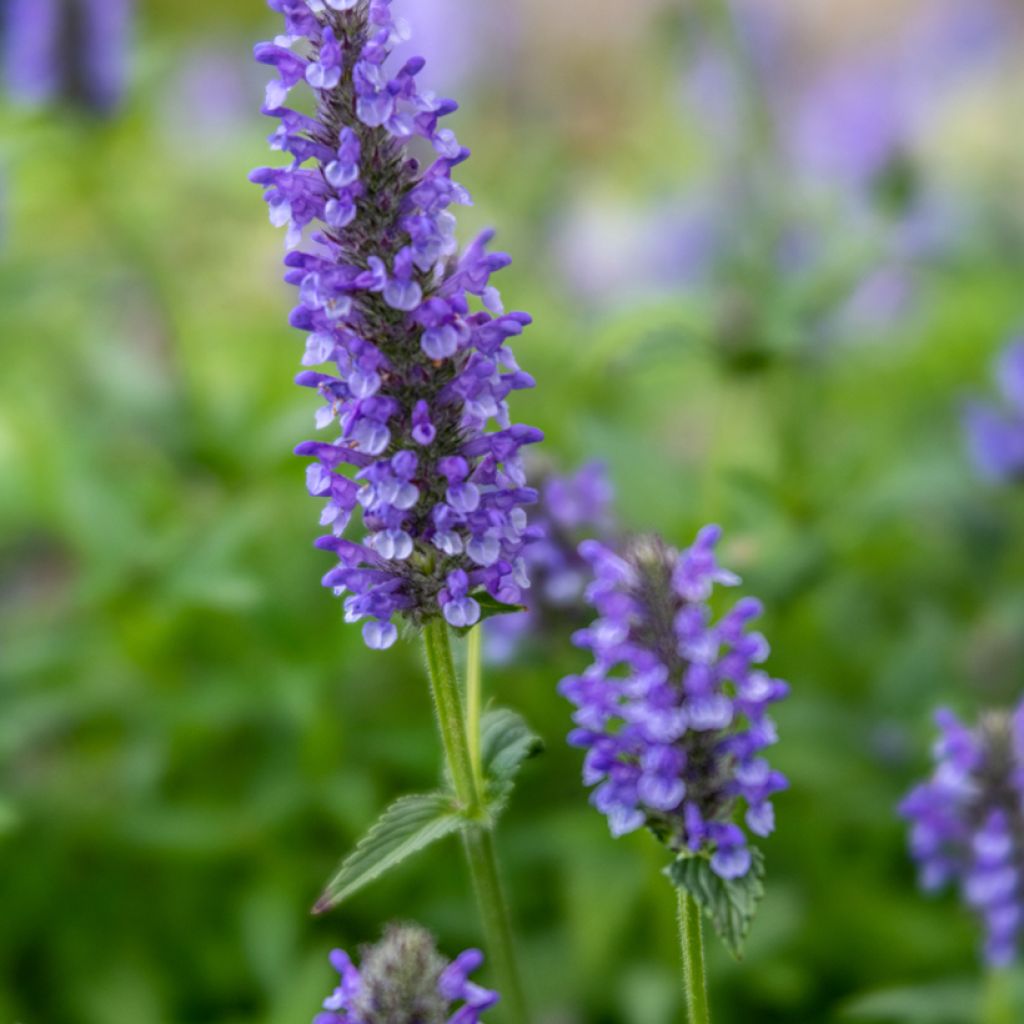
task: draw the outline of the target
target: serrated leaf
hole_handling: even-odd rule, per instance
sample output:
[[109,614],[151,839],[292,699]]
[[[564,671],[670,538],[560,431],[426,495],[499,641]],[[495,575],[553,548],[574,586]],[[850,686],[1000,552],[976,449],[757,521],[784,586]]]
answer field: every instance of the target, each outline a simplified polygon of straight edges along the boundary
[[501,615],[521,613],[527,610],[525,606],[521,605],[506,604],[497,600],[485,590],[475,591],[471,596],[477,601],[480,608],[480,616],[477,623],[472,626],[462,627],[451,627],[456,634],[464,636],[481,623],[491,618]]
[[404,796],[387,808],[353,850],[343,861],[313,909],[313,913],[322,913],[332,908],[412,855],[459,829],[464,822],[450,795],[442,791],[428,794]]
[[714,929],[736,959],[742,959],[743,946],[758,905],[764,894],[764,860],[760,850],[751,848],[752,864],[746,876],[732,880],[724,880],[712,871],[709,858],[701,856],[683,855],[664,870],[673,884],[686,890],[697,902],[711,922]]
[[508,709],[497,708],[486,711],[481,720],[481,755],[487,787],[489,808],[493,814],[500,812],[514,787],[514,780],[524,762],[543,752],[544,744],[540,737],[532,731],[521,715]]
[[540,754],[544,748],[543,741],[529,726],[519,713],[503,708],[493,708],[486,711],[481,718],[481,754],[485,772],[490,777],[497,779],[507,779],[515,776],[524,761]]

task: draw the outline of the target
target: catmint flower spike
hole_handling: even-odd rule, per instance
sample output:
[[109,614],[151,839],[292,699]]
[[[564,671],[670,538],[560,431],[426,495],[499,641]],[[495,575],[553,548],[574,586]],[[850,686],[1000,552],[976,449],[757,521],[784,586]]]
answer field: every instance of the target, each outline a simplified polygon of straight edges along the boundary
[[[764,636],[747,628],[760,613],[760,603],[746,597],[715,622],[707,602],[717,586],[735,586],[740,579],[717,564],[714,551],[720,532],[717,527],[705,527],[691,548],[678,552],[653,535],[635,538],[619,553],[594,540],[579,547],[594,574],[585,596],[599,616],[589,627],[576,633],[575,643],[591,652],[594,662],[581,674],[563,679],[559,691],[576,706],[570,743],[586,750],[583,772],[584,784],[595,787],[590,800],[607,817],[612,834],[619,836],[647,825],[670,850],[710,856],[711,869],[724,880],[745,876],[753,863],[746,832],[765,837],[774,830],[773,795],[786,788],[788,781],[763,758],[763,751],[777,741],[777,732],[767,708],[787,695],[788,687],[759,668],[770,650]],[[742,807],[746,831],[735,819]]]
[[450,964],[441,956],[430,933],[416,925],[390,925],[379,943],[364,949],[360,968],[356,967],[343,950],[333,950],[330,962],[339,975],[339,983],[323,1004],[323,1011],[314,1018],[313,1024],[479,1024],[482,1013],[499,1001],[499,995],[470,981],[469,977],[484,961],[478,950],[466,950]]
[[[299,445],[297,452],[314,460],[307,477],[309,491],[326,502],[321,521],[332,532],[318,543],[339,558],[323,582],[343,598],[347,621],[364,621],[363,636],[371,648],[386,648],[396,641],[398,617],[420,624],[442,615],[453,626],[471,626],[481,617],[477,591],[509,604],[517,603],[527,582],[522,552],[531,535],[521,510],[537,498],[520,465],[520,450],[542,439],[540,430],[512,423],[507,401],[513,391],[533,387],[533,379],[519,368],[508,344],[531,320],[524,312],[505,313],[490,276],[510,262],[506,255],[487,251],[492,232],[486,232],[459,254],[452,208],[470,203],[469,194],[452,177],[452,170],[470,155],[441,122],[457,105],[422,90],[417,82],[424,62],[415,57],[398,66],[390,57],[408,30],[391,12],[390,0],[268,0],[284,18],[284,36],[256,47],[255,57],[277,72],[267,89],[265,113],[280,120],[270,145],[292,157],[290,165],[258,169],[251,178],[263,187],[272,223],[287,229],[286,279],[299,293],[291,323],[308,337],[299,384],[317,391],[324,403],[316,422],[329,436]],[[311,88],[316,104],[312,117],[288,106],[292,89]],[[435,153],[425,166],[416,155],[425,145]]]
[[940,735],[934,747],[935,769],[930,779],[914,788],[900,806],[901,815],[911,823],[910,850],[919,867],[922,888],[933,891],[951,883],[959,886],[966,904],[982,919],[986,935],[982,956],[993,966],[1009,965],[1017,953],[1024,914],[1024,877],[1021,873],[1024,827],[1024,703],[1014,713],[987,713],[973,730],[967,727],[949,710],[940,710],[936,717]]

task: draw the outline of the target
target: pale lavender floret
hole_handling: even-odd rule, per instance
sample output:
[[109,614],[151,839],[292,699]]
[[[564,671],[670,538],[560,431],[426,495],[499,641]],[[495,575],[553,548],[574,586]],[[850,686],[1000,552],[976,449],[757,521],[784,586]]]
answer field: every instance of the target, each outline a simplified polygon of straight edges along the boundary
[[1024,337],[1011,342],[1001,355],[996,368],[997,381],[1003,400],[1000,406],[976,402],[969,403],[964,419],[969,451],[977,469],[984,476],[995,481],[1008,482],[1024,478]]
[[[407,26],[392,16],[390,1],[269,0],[285,18],[285,35],[255,48],[256,59],[276,69],[263,112],[280,119],[270,146],[293,157],[290,166],[257,169],[251,179],[264,187],[272,223],[287,229],[286,281],[297,288],[299,300],[290,322],[308,335],[303,366],[334,364],[330,372],[304,371],[296,380],[323,398],[316,425],[334,432],[330,440],[305,442],[296,452],[317,460],[306,479],[311,493],[328,501],[321,520],[333,532],[318,545],[339,555],[339,565],[323,579],[344,601],[347,621],[366,619],[364,637],[371,648],[386,648],[396,640],[395,615],[420,623],[441,615],[452,625],[470,626],[479,620],[481,590],[502,602],[518,603],[528,582],[523,550],[533,536],[522,509],[536,499],[519,464],[521,449],[542,439],[540,431],[510,421],[508,396],[535,383],[517,364],[508,343],[531,322],[528,314],[504,311],[490,277],[510,262],[509,256],[486,251],[493,232],[484,232],[459,255],[451,206],[469,204],[468,192],[450,178],[454,167],[470,155],[440,122],[457,104],[420,91],[417,82],[423,59],[392,60],[393,49],[408,37]],[[303,83],[313,89],[317,105],[313,117],[285,107],[291,90]],[[416,139],[430,143],[437,157],[423,167],[406,147]],[[360,543],[341,539],[357,512],[364,532]],[[485,309],[470,308],[475,295]]]
[[755,835],[766,836],[774,830],[773,796],[788,786],[784,775],[771,768],[761,753],[778,738],[767,707],[785,697],[789,688],[757,667],[769,655],[766,639],[748,627],[762,611],[758,601],[744,598],[716,622],[706,604],[716,585],[735,586],[739,578],[719,566],[713,550],[721,534],[717,527],[706,527],[691,548],[677,553],[655,538],[637,538],[621,554],[594,540],[584,542],[579,549],[594,573],[585,595],[600,616],[591,626],[575,634],[574,643],[591,651],[594,663],[580,675],[565,678],[558,689],[576,706],[569,742],[586,750],[583,777],[586,786],[597,786],[590,800],[607,817],[614,836],[647,826],[674,851],[709,855],[712,870],[725,879],[741,878],[751,869],[752,857],[746,834],[734,820],[739,800],[746,806],[745,824]]
[[499,1002],[499,994],[472,982],[469,977],[483,965],[484,957],[478,949],[466,950],[449,963],[438,953],[433,938],[425,930],[414,925],[391,925],[378,943],[364,950],[361,967],[357,968],[343,949],[332,950],[329,961],[339,976],[338,984],[322,1004],[323,1010],[313,1019],[313,1024],[392,1024],[400,1020],[444,1021],[448,1024],[479,1024],[483,1013]]
[[922,887],[931,892],[952,883],[959,884],[965,903],[979,915],[985,928],[984,959],[992,965],[1007,966],[1016,956],[1024,906],[1024,881],[1019,870],[1023,851],[1020,838],[1024,824],[1024,704],[1013,714],[989,713],[975,729],[968,729],[947,709],[936,714],[940,736],[934,747],[935,768],[930,779],[914,788],[900,805],[900,813],[911,823],[910,850],[918,865]]

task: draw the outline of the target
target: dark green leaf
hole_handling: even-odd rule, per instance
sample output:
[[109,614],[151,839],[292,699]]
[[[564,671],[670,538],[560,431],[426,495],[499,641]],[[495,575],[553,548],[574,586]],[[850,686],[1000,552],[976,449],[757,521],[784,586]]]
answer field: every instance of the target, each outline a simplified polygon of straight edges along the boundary
[[682,855],[665,870],[674,885],[684,889],[695,899],[711,922],[716,932],[736,959],[742,959],[743,946],[758,905],[764,894],[764,860],[760,850],[752,848],[752,865],[747,875],[742,878],[726,881],[712,871],[709,859],[703,856]]
[[336,906],[345,899],[379,877],[411,855],[459,829],[462,819],[448,793],[437,792],[402,797],[388,808],[344,860],[313,909],[313,913],[321,913]]
[[543,741],[530,728],[520,715],[508,709],[497,708],[486,711],[481,720],[481,754],[487,786],[489,803],[492,813],[499,812],[513,789],[515,777],[525,761],[540,754],[544,748]]

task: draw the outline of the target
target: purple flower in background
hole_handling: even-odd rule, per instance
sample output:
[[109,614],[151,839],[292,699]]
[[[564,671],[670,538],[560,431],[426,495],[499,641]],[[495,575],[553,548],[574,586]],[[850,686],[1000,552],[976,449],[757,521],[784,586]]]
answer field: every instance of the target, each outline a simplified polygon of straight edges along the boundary
[[785,121],[791,160],[810,181],[834,187],[837,182],[858,189],[868,189],[893,167],[909,145],[914,126],[915,111],[900,84],[902,64],[885,60],[879,55],[871,54],[866,59],[830,70],[817,82],[804,89],[794,104],[794,116]]
[[935,769],[930,779],[915,788],[900,805],[901,815],[911,822],[910,849],[920,868],[921,885],[928,890],[936,890],[954,881],[961,889],[965,902],[982,918],[986,930],[985,961],[1000,966],[1009,964],[1015,957],[1024,907],[1024,879],[1020,874],[1024,821],[1024,705],[1012,714],[990,712],[972,731],[946,709],[936,715],[941,735],[934,749]]
[[470,981],[469,977],[484,961],[479,950],[467,950],[449,964],[439,953],[433,938],[426,930],[414,925],[393,925],[387,929],[381,941],[363,951],[361,967],[357,969],[344,951],[335,949],[330,956],[331,964],[339,972],[339,984],[323,1004],[323,1011],[315,1017],[313,1024],[478,1024],[482,1013],[498,1002],[499,995]]
[[[425,57],[443,88],[457,88],[478,77],[486,76],[488,81],[493,81],[503,67],[515,67],[520,39],[519,11],[517,5],[482,3],[477,0],[394,0],[395,15],[417,25],[415,44],[416,51]],[[409,44],[404,44],[397,52],[398,56],[412,55]]]
[[593,540],[580,546],[595,575],[585,595],[600,616],[573,641],[592,652],[595,661],[583,674],[563,679],[559,691],[576,706],[569,742],[586,750],[583,773],[584,784],[595,787],[590,800],[607,817],[614,836],[648,826],[673,851],[710,855],[712,869],[723,879],[745,876],[753,861],[746,834],[734,819],[739,799],[746,803],[745,824],[752,833],[765,837],[774,830],[773,795],[787,787],[786,779],[763,759],[762,751],[778,740],[767,706],[786,697],[788,686],[757,668],[770,651],[765,638],[747,627],[762,611],[756,599],[744,598],[716,623],[707,604],[716,585],[735,586],[739,578],[718,566],[713,552],[721,531],[716,527],[705,527],[691,548],[678,553],[653,536],[636,538],[621,555]]
[[997,364],[996,377],[1004,401],[1001,407],[975,402],[968,406],[965,416],[965,423],[970,453],[979,472],[988,478],[1002,483],[1024,479],[1024,337],[1011,342],[1002,354]]
[[119,104],[124,92],[134,15],[134,0],[8,0],[4,17],[4,74],[6,89],[15,100],[32,105],[54,101],[60,97],[78,100],[98,112],[110,112]]
[[540,535],[525,548],[523,554],[531,584],[525,612],[494,617],[486,623],[486,654],[489,660],[500,663],[510,661],[526,637],[537,638],[539,634],[564,636],[564,621],[576,619],[583,609],[583,594],[589,573],[587,564],[578,551],[578,545],[585,536],[607,537],[614,528],[613,504],[614,490],[603,464],[594,462],[585,465],[569,477],[551,473],[539,481],[540,504],[529,520]]
[[[314,457],[307,476],[309,491],[327,502],[320,522],[333,531],[317,543],[340,560],[323,582],[344,597],[347,621],[366,620],[362,632],[369,647],[386,648],[397,639],[396,614],[420,623],[442,614],[452,626],[472,626],[482,615],[476,593],[483,590],[502,603],[518,603],[528,582],[522,550],[532,537],[524,507],[537,499],[526,483],[519,449],[542,439],[540,430],[510,422],[507,397],[535,383],[518,365],[507,342],[531,322],[526,313],[506,313],[490,276],[510,262],[508,255],[486,251],[493,232],[484,232],[459,255],[451,207],[470,203],[469,194],[452,179],[452,169],[470,154],[440,122],[457,104],[421,91],[415,81],[424,61],[390,59],[407,28],[393,17],[389,0],[268,0],[285,18],[285,36],[256,47],[256,59],[278,71],[268,88],[264,112],[281,120],[270,145],[293,156],[289,166],[254,171],[251,179],[264,187],[272,223],[287,228],[286,281],[298,287],[299,300],[290,322],[308,335],[304,366],[333,363],[331,372],[308,369],[296,379],[324,399],[316,421],[331,437],[301,444],[296,453]],[[289,92],[303,80],[315,90],[314,117],[285,106]],[[364,530],[359,541],[342,537],[357,512]],[[423,166],[410,150],[432,147],[434,161]]]

